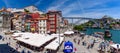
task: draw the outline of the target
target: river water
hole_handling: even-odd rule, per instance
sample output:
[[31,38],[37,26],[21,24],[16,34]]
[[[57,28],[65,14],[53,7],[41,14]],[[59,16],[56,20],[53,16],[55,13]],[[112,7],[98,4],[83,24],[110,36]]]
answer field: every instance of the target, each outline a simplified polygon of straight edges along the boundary
[[[110,30],[111,35],[112,33],[112,38],[113,42],[118,43],[120,43],[120,30]],[[87,28],[86,32],[84,32],[88,35],[93,34],[95,32],[104,32],[106,30],[104,29],[99,29],[91,28]]]

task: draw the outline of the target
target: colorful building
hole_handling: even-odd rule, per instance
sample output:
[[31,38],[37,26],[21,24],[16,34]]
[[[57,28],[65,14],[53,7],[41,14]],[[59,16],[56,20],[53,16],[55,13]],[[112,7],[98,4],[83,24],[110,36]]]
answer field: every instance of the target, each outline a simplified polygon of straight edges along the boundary
[[47,16],[41,15],[39,19],[39,24],[38,22],[39,28],[39,33],[44,34],[48,33],[47,32],[47,19],[49,18],[45,17]]
[[[15,30],[25,32],[35,32],[43,34],[45,34],[49,32],[53,33],[57,33],[58,32],[60,28],[58,27],[64,26],[66,23],[67,25],[67,21],[65,24],[63,23],[64,21],[62,19],[62,15],[61,11],[50,11],[45,14],[42,14],[44,13],[40,11],[39,12],[37,8],[33,6],[28,6],[30,7],[27,7],[23,9],[17,9],[11,8],[7,9],[7,10],[3,8],[0,12],[3,12],[1,13],[0,14],[4,13],[3,14],[2,18],[3,16],[3,24],[8,25],[10,25],[11,30]],[[4,15],[8,15],[9,17],[8,19],[7,16]],[[9,21],[11,22],[7,22],[7,20]],[[12,15],[14,16],[11,16]],[[7,18],[4,18],[5,17]]]
[[62,15],[61,11],[49,11],[47,14],[48,19],[47,22],[47,30],[52,33],[57,33],[57,30],[60,24],[59,24],[61,20]]
[[9,28],[10,26],[10,21],[12,13],[11,15],[10,11],[6,10],[8,9],[2,8],[0,11],[0,15],[3,21],[2,22],[2,27],[5,28]]

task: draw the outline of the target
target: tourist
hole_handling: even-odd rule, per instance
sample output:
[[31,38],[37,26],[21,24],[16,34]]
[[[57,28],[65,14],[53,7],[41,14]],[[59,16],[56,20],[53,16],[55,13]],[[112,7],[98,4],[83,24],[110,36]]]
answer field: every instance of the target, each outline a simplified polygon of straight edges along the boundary
[[95,39],[94,39],[91,45],[91,48],[93,48],[95,43]]
[[82,45],[85,46],[85,41],[84,42],[83,40]]
[[19,46],[19,48],[21,48],[20,44],[18,44]]
[[7,43],[6,43],[7,45],[9,44]]
[[2,40],[3,42],[4,40],[4,36]]
[[44,53],[48,53],[47,49]]
[[10,41],[10,38],[9,39]]
[[10,42],[8,42],[8,45],[10,45]]
[[21,53],[25,53],[25,52],[24,48]]
[[80,38],[78,41],[78,46],[80,43]]
[[94,43],[92,43],[91,46],[92,49],[94,47]]
[[100,51],[104,52],[105,50],[106,45],[104,44],[106,43],[102,42],[99,47],[100,47]]
[[77,49],[75,47],[74,49],[74,53],[77,53]]
[[82,36],[82,41],[84,38],[84,36]]
[[90,47],[90,44],[89,43],[87,49],[91,48]]
[[29,51],[27,51],[27,53],[32,53]]
[[75,38],[73,40],[76,44],[76,38]]
[[16,45],[16,50],[20,49],[19,48],[19,45],[17,43]]

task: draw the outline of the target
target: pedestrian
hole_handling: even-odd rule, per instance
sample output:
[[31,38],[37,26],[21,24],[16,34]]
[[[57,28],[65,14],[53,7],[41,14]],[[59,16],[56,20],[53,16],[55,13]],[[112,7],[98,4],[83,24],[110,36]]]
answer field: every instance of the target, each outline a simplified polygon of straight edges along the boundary
[[92,49],[94,47],[94,43],[92,43],[91,46]]
[[10,42],[8,42],[8,45],[10,45]]
[[82,43],[83,47],[85,44],[84,40]]
[[75,38],[73,40],[76,44],[76,38]]
[[84,38],[84,36],[82,36],[82,41]]
[[75,47],[74,49],[74,53],[77,53],[77,49]]
[[48,53],[47,49],[44,53]]
[[90,47],[90,43],[87,48],[88,50]]
[[19,46],[19,48],[21,48],[20,44],[18,44]]
[[78,46],[80,43],[80,38],[78,41]]

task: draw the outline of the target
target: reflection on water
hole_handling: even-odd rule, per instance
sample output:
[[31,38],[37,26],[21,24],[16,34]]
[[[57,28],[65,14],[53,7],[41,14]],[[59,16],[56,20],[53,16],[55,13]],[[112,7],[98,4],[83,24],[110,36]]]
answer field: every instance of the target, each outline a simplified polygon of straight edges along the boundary
[[[116,43],[120,43],[120,30],[110,30],[110,31],[112,35],[112,40]],[[95,32],[104,32],[106,30],[104,29],[99,29],[89,28],[86,30],[86,34],[90,35],[94,33]]]

